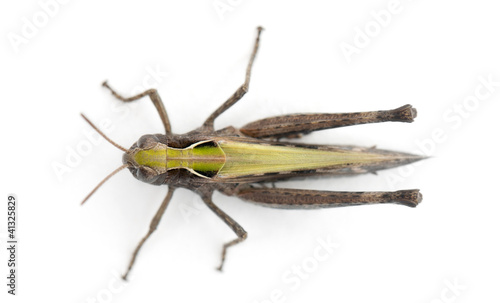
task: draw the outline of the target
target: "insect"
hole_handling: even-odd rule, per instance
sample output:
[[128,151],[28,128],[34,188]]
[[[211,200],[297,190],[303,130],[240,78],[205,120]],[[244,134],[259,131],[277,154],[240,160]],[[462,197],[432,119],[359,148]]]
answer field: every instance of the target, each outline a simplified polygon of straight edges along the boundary
[[139,180],[155,185],[168,185],[168,192],[152,220],[148,231],[135,248],[123,279],[127,278],[144,243],[156,229],[176,189],[185,188],[197,193],[208,207],[233,230],[237,238],[223,245],[219,270],[222,270],[228,249],[246,239],[247,233],[243,227],[212,202],[212,194],[216,191],[264,206],[287,209],[311,209],[370,204],[393,203],[414,207],[421,202],[422,196],[418,189],[387,192],[343,192],[290,189],[269,187],[264,184],[296,177],[332,175],[343,175],[367,173],[411,163],[425,158],[417,155],[371,148],[349,146],[301,144],[279,141],[283,138],[295,138],[314,131],[353,125],[391,121],[413,122],[417,112],[410,104],[392,110],[349,113],[317,114],[294,114],[268,118],[249,123],[239,129],[232,127],[215,130],[214,120],[243,97],[248,90],[252,68],[258,49],[262,27],[257,27],[257,35],[246,71],[244,83],[218,108],[206,119],[202,126],[188,133],[179,135],[172,132],[168,116],[158,93],[154,88],[129,98],[122,97],[105,82],[103,84],[115,97],[124,102],[131,102],[148,96],[156,107],[165,129],[165,134],[143,135],[128,150],[113,142],[82,114],[83,118],[101,135],[112,144],[124,152],[123,165],[106,177],[85,197],[82,204],[105,182],[118,172],[126,168]]

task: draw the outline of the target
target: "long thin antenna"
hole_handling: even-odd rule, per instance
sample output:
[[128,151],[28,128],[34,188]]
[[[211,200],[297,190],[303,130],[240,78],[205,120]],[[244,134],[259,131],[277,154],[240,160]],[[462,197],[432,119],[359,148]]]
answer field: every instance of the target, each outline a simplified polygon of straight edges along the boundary
[[84,199],[81,203],[82,206],[98,189],[109,179],[117,173],[125,168],[129,167],[128,166],[126,163],[115,170],[107,176],[91,191]]
[[113,141],[109,138],[92,123],[82,112],[81,115],[85,120],[86,122],[90,124],[90,126],[96,130],[100,135],[110,143],[119,149],[125,152],[127,152],[127,149],[119,145]]

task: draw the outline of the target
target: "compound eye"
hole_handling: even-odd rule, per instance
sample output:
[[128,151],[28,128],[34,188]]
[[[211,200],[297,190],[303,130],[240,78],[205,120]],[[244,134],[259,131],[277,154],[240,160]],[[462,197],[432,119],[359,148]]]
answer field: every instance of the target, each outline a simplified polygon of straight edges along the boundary
[[137,142],[137,146],[142,149],[150,149],[156,146],[158,142],[155,136],[153,135],[145,135],[141,137],[140,137],[138,141]]
[[144,181],[149,181],[157,177],[157,172],[153,169],[149,167],[145,166],[140,166],[142,167],[137,168],[136,175],[139,180]]

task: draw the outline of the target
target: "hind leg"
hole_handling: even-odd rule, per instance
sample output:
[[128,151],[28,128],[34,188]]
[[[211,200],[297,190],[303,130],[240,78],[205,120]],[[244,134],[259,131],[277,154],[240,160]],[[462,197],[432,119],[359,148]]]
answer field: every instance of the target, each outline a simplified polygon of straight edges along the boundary
[[406,105],[396,109],[388,110],[365,112],[324,114],[296,114],[273,117],[264,119],[249,123],[239,130],[245,135],[256,138],[272,138],[295,137],[315,131],[325,129],[361,124],[385,122],[391,121],[396,122],[412,122],[417,114],[416,109],[410,105]]

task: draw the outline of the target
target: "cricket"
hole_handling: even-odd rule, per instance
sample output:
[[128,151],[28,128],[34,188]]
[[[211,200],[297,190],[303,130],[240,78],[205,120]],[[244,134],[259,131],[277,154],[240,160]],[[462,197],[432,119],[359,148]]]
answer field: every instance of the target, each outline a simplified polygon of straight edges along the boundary
[[222,272],[228,249],[245,240],[248,234],[240,225],[213,202],[212,196],[215,191],[263,206],[284,209],[310,209],[391,203],[414,207],[422,201],[422,195],[418,189],[392,191],[360,192],[326,191],[276,188],[273,182],[296,178],[374,173],[380,170],[404,165],[426,158],[422,156],[370,147],[304,144],[282,141],[288,139],[297,138],[314,131],[361,124],[385,122],[413,122],[417,112],[410,104],[391,110],[345,113],[292,114],[267,118],[249,123],[240,128],[228,127],[215,130],[214,120],[236,103],[248,92],[252,68],[259,46],[262,27],[258,27],[255,41],[246,70],[244,83],[196,129],[184,134],[173,134],[164,105],[156,89],[150,89],[131,97],[123,97],[106,83],[102,83],[115,97],[124,102],[131,102],[148,96],[157,110],[165,130],[164,134],[145,134],[128,149],[116,144],[94,125],[85,115],[81,115],[98,133],[113,145],[124,152],[121,166],[106,177],[83,199],[82,205],[112,176],[126,168],[139,180],[154,185],[168,185],[168,192],[149,225],[149,230],[136,246],[126,270],[122,277],[126,281],[141,248],[156,229],[177,188],[186,188],[198,194],[206,206],[228,225],[237,236],[234,240],[223,244],[220,263],[217,269]]

